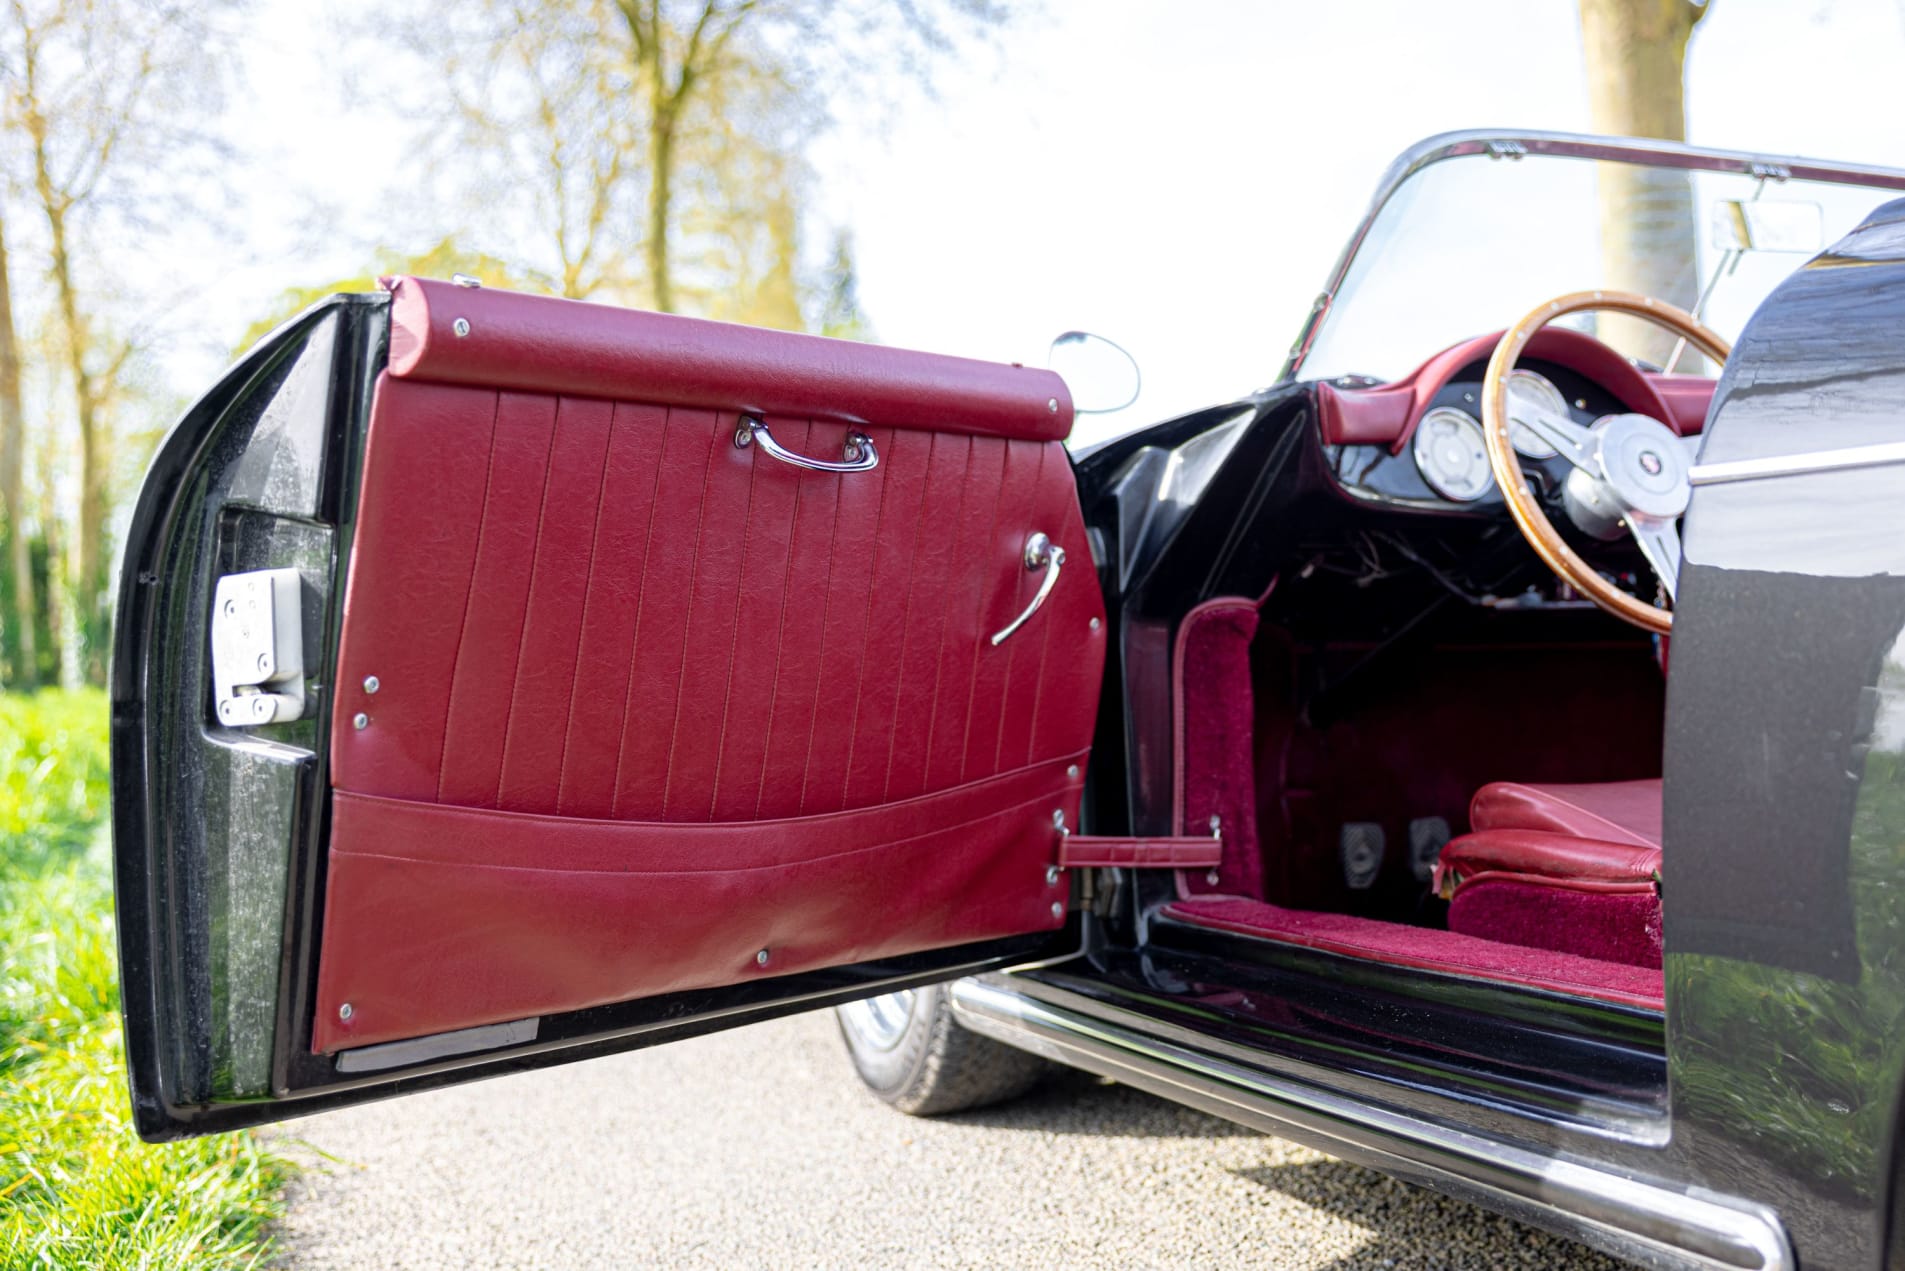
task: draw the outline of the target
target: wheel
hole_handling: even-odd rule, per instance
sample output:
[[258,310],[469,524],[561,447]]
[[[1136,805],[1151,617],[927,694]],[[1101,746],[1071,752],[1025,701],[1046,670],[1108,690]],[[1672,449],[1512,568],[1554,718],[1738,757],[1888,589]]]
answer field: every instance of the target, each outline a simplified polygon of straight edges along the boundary
[[835,1009],[849,1055],[860,1078],[875,1095],[908,1115],[929,1116],[974,1109],[1015,1097],[1030,1089],[1049,1065],[1042,1059],[967,1030],[953,1020],[948,986],[936,985],[864,999]]

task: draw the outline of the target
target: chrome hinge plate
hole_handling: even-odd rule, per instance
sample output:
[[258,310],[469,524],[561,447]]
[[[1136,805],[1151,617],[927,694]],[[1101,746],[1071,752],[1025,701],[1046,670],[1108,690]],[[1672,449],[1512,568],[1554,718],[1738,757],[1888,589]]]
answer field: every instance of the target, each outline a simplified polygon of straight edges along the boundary
[[294,720],[302,716],[305,704],[300,573],[295,568],[281,568],[220,576],[215,588],[211,630],[215,714],[228,727],[251,727]]

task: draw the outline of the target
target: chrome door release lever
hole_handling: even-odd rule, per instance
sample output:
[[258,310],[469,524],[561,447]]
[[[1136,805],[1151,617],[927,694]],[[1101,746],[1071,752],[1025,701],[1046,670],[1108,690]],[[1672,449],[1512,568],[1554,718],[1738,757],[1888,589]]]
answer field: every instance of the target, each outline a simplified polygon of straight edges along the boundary
[[1023,555],[1024,566],[1029,570],[1046,569],[1045,575],[1035,595],[1026,609],[1005,627],[990,637],[991,646],[996,647],[1012,635],[1038,611],[1056,585],[1066,554],[1063,548],[1053,543],[1044,532],[1036,532],[1028,539]]
[[827,461],[799,455],[784,448],[773,438],[765,422],[757,417],[742,415],[733,441],[737,449],[743,449],[757,441],[763,451],[775,458],[797,467],[823,472],[846,473],[870,471],[878,466],[879,456],[870,437],[859,431],[848,432],[843,444],[843,461]]

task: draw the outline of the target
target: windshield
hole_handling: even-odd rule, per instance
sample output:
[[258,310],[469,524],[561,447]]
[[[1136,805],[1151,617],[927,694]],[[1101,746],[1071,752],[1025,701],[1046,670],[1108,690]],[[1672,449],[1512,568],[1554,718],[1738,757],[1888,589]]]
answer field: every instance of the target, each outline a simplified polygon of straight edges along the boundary
[[[1300,341],[1285,377],[1367,376],[1386,381],[1402,377],[1435,352],[1471,337],[1506,328],[1543,301],[1571,292],[1602,288],[1638,291],[1689,309],[1707,292],[1699,316],[1731,343],[1772,288],[1818,250],[1842,237],[1880,204],[1905,191],[1905,174],[1784,160],[1750,163],[1748,157],[1665,146],[1652,163],[1587,157],[1651,144],[1552,139],[1521,144],[1467,138],[1469,152],[1428,162],[1378,196],[1378,205],[1309,337],[1307,355]],[[1815,205],[1820,234],[1803,250],[1730,252],[1716,243],[1715,217],[1729,200]],[[1629,319],[1583,314],[1570,321],[1639,360],[1661,367],[1672,354],[1673,340]],[[1712,371],[1689,353],[1677,365],[1681,371]],[[1451,139],[1432,139],[1413,155]],[[1699,162],[1734,170],[1695,169]]]

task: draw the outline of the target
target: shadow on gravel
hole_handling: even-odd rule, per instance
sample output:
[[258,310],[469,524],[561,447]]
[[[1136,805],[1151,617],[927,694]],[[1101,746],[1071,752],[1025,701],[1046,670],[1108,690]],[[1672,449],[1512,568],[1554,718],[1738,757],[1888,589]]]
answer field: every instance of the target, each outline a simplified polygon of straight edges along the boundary
[[1214,1139],[1254,1134],[1250,1130],[1075,1069],[1063,1069],[1048,1074],[1026,1095],[996,1106],[943,1118],[950,1123],[1001,1129],[1109,1137]]
[[1371,1232],[1372,1238],[1353,1252],[1314,1266],[1310,1271],[1372,1271],[1377,1268],[1495,1271],[1499,1268],[1566,1269],[1570,1271],[1620,1271],[1630,1265],[1578,1244],[1463,1202],[1346,1162],[1327,1160],[1231,1171],[1235,1176],[1301,1201]]

